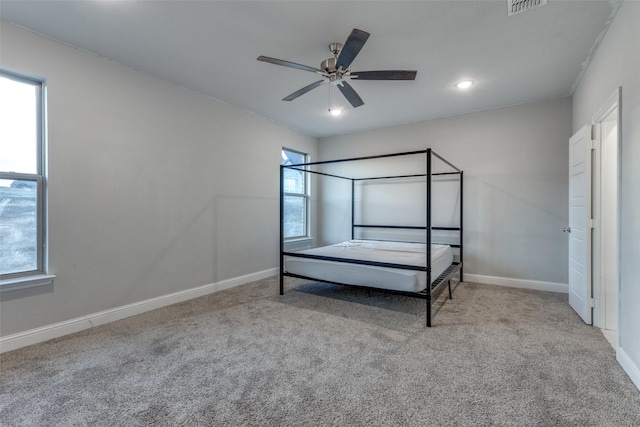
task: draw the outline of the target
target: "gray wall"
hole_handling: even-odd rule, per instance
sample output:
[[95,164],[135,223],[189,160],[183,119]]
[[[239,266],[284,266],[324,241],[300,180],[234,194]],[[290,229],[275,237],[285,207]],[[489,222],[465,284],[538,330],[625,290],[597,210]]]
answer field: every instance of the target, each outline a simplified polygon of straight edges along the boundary
[[[465,178],[464,206],[465,252],[465,272],[473,274],[566,284],[568,280],[567,256],[568,246],[567,239],[561,230],[568,222],[568,140],[571,134],[571,98],[553,100],[463,115],[359,133],[320,139],[318,148],[320,159],[341,158],[431,148],[463,170]],[[320,234],[328,241],[333,241],[345,222],[340,218],[333,218],[330,207],[321,211]]]
[[278,190],[280,151],[282,145],[311,153],[316,159],[316,139],[110,61],[68,47],[2,22],[0,38],[1,66],[47,78],[48,99],[50,272],[57,275],[52,286],[0,293],[0,335],[4,336],[151,298],[272,268],[278,265]]
[[593,117],[618,87],[622,87],[621,124],[621,202],[620,223],[621,235],[620,258],[620,318],[619,331],[620,347],[635,366],[636,374],[636,383],[640,388],[640,204],[640,25],[640,2],[628,2],[623,4],[574,95],[573,122],[573,130],[576,131],[586,124],[590,124]]

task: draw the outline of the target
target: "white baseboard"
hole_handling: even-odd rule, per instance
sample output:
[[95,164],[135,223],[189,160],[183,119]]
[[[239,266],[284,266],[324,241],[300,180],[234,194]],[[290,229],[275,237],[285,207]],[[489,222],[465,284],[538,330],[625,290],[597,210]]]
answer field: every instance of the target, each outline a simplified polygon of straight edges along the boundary
[[6,336],[0,338],[0,353],[6,352],[30,345],[39,343],[73,333],[159,308],[206,295],[278,274],[280,268],[272,268],[266,270],[178,292],[126,305],[57,323]]
[[464,273],[464,280],[471,282],[518,288],[561,293],[568,293],[568,284],[560,283],[539,281],[510,278],[491,276],[472,274]]
[[619,363],[635,385],[640,392],[640,369],[631,359],[624,349],[619,347],[616,353],[616,358]]

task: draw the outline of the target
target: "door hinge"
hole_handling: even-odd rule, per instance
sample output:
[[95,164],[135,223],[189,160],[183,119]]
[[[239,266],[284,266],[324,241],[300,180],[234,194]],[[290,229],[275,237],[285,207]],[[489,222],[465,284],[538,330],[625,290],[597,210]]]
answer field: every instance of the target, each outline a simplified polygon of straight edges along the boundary
[[589,307],[591,308],[595,308],[595,299],[593,298],[589,298]]
[[597,226],[599,225],[597,220],[595,219],[588,219],[587,222],[587,227],[591,228],[592,229],[599,227]]
[[599,149],[599,140],[595,139],[591,140],[591,148],[592,150],[596,150]]

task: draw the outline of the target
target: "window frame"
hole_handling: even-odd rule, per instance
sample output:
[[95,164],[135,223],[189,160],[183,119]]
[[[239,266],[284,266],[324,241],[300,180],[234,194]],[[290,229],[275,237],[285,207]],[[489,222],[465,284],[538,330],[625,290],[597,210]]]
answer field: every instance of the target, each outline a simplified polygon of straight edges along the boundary
[[[285,192],[283,187],[282,191],[283,197],[301,197],[304,201],[305,218],[304,225],[304,234],[295,236],[284,237],[284,241],[293,241],[306,239],[310,238],[310,195],[310,182],[308,175],[310,174],[306,172],[302,174],[304,182],[303,183],[304,193],[292,192]],[[281,152],[288,152],[303,156],[303,163],[310,163],[310,158],[309,154],[298,150],[282,147]],[[303,168],[307,169],[307,165]]]
[[47,207],[48,198],[47,193],[46,116],[46,79],[4,68],[0,68],[0,77],[35,86],[36,96],[36,173],[30,173],[6,171],[0,171],[0,179],[31,181],[36,181],[36,202],[37,206],[36,213],[37,218],[36,247],[36,269],[4,274],[0,278],[0,291],[11,290],[20,288],[50,284],[55,276],[48,274]]

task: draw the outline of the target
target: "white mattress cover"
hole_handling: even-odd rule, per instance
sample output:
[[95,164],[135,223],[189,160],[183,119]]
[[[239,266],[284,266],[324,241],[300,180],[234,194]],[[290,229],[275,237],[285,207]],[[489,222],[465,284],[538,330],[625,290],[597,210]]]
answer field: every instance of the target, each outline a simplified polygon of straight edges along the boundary
[[[426,272],[416,271],[321,260],[295,257],[285,257],[285,271],[291,273],[333,282],[412,292],[420,292],[426,288]],[[352,240],[337,244],[297,252],[297,253],[409,265],[426,266],[426,245],[417,243]],[[431,245],[431,275],[432,283],[453,261],[453,252],[450,246],[444,245]]]

